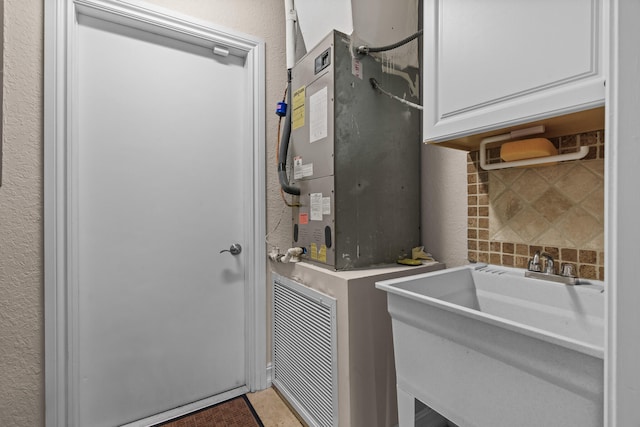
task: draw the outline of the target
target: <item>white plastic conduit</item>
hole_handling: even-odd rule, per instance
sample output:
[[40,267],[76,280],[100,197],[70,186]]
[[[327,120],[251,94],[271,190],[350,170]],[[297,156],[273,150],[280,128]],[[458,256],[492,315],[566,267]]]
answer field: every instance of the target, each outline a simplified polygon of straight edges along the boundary
[[287,69],[292,69],[295,64],[295,26],[297,19],[297,15],[294,4],[294,0],[284,0],[285,11],[286,27],[286,59]]

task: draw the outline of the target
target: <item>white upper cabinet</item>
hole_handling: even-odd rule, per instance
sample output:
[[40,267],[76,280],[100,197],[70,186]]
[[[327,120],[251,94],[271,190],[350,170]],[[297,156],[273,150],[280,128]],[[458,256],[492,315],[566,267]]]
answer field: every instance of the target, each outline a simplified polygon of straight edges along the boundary
[[462,0],[425,0],[424,5],[424,140],[431,142],[447,141],[548,118],[590,109],[604,105],[605,86],[603,54],[602,0],[499,0],[484,1]]

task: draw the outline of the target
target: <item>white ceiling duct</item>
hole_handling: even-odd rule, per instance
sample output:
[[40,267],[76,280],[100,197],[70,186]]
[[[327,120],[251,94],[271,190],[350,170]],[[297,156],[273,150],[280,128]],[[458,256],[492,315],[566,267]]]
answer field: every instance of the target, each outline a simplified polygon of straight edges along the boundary
[[294,0],[294,3],[298,18],[298,24],[306,45],[307,51],[311,49],[333,30],[337,30],[346,34],[351,34],[353,31],[352,9],[351,0],[325,0],[321,1],[313,0]]

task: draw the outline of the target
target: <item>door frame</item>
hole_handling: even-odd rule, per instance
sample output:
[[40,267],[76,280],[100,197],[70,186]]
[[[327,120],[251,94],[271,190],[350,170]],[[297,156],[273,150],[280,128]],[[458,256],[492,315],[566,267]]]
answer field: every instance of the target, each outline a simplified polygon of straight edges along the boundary
[[266,251],[263,238],[265,231],[265,78],[264,41],[136,0],[53,0],[45,2],[44,135],[44,294],[45,326],[45,422],[47,426],[76,426],[78,419],[77,336],[77,243],[73,225],[76,218],[77,201],[72,198],[74,183],[72,142],[74,137],[76,111],[74,77],[78,65],[77,50],[77,15],[82,14],[109,20],[208,47],[221,46],[229,50],[231,54],[244,57],[247,89],[245,101],[249,130],[244,149],[249,187],[245,193],[247,247],[242,249],[246,260],[245,310],[246,388],[251,391],[267,388],[266,315]]
[[640,36],[640,28],[635,20],[640,12],[640,3],[635,1],[611,0],[604,2],[608,16],[608,63],[606,89],[606,176],[605,283],[606,318],[605,353],[605,427],[621,427],[637,425],[640,415],[638,400],[640,396],[640,369],[637,362],[640,351],[637,328],[639,316],[640,288],[637,284],[640,230],[636,217],[640,207],[640,200],[637,196],[638,162],[640,155],[640,124],[637,119],[637,114],[640,109],[640,84],[637,77],[640,70],[640,53],[634,43]]

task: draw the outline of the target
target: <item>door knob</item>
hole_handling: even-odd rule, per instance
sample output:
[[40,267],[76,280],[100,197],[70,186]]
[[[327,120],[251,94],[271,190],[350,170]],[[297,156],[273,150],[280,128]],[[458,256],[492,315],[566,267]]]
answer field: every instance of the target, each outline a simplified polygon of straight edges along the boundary
[[220,251],[220,253],[227,252],[229,252],[233,255],[237,255],[241,253],[242,249],[241,245],[237,243],[235,243],[231,245],[229,249],[225,249]]

